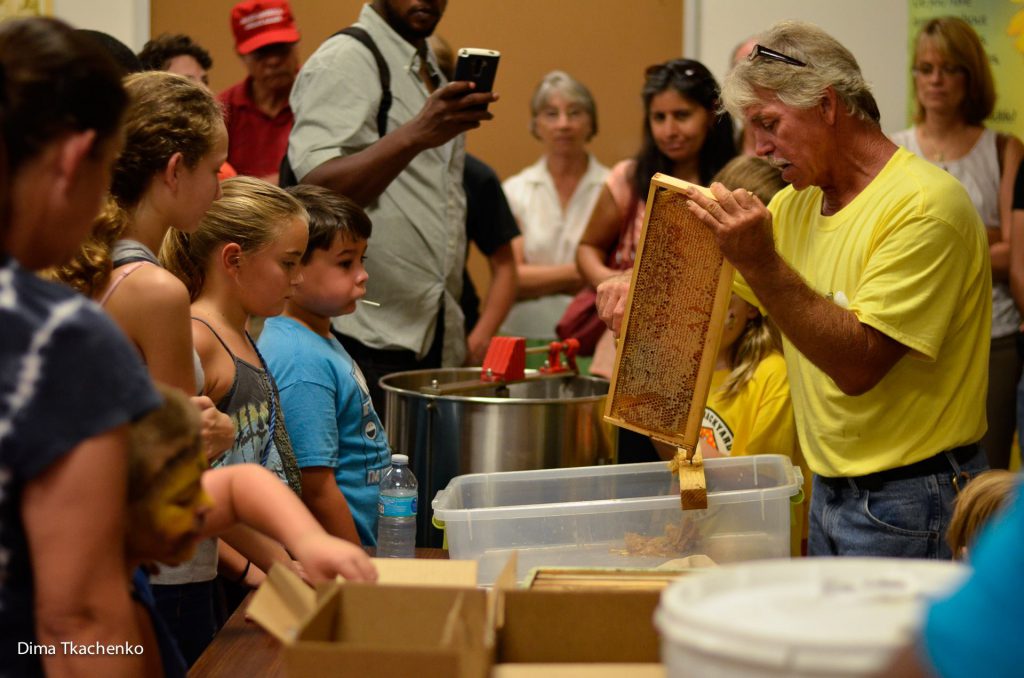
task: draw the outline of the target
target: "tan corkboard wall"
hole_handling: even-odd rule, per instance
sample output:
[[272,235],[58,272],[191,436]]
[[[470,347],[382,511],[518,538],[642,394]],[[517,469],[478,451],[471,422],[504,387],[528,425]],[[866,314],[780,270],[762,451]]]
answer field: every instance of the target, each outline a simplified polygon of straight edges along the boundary
[[[496,119],[468,135],[468,149],[496,169],[503,180],[537,159],[543,149],[528,133],[529,98],[538,80],[551,69],[562,68],[586,84],[597,101],[600,130],[590,146],[593,153],[608,166],[635,153],[641,134],[642,108],[639,95],[646,66],[682,55],[683,0],[451,0],[437,31],[455,47],[485,47],[503,52],[495,88],[503,99],[491,107]],[[245,76],[234,48],[228,20],[235,0],[151,0],[151,35],[167,32],[186,32],[211,52],[214,62],[210,85],[218,92]],[[305,59],[330,34],[355,21],[363,3],[356,0],[290,0],[303,38],[299,49]],[[471,261],[471,273],[479,287],[486,287],[486,266],[476,254]]]

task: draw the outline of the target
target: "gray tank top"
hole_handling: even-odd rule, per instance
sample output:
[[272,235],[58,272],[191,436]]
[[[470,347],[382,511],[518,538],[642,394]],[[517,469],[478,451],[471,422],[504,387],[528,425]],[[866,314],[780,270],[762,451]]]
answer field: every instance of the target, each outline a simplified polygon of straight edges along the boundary
[[300,474],[284,424],[276,388],[251,337],[245,335],[260,359],[262,365],[256,366],[236,356],[212,327],[205,321],[193,315],[193,319],[205,325],[231,357],[235,370],[235,377],[227,394],[216,403],[217,408],[231,417],[236,429],[235,444],[211,464],[214,468],[231,464],[252,463],[261,465],[274,473],[297,494],[301,496],[301,485]]

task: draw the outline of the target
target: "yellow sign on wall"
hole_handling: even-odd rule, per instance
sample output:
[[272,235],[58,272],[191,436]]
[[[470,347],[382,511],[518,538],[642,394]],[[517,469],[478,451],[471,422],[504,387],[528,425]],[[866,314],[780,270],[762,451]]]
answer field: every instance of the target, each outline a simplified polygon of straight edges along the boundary
[[19,17],[46,16],[52,15],[52,0],[0,0],[0,20],[8,18]]
[[[930,19],[940,16],[957,16],[968,22],[980,36],[991,62],[997,95],[996,108],[986,124],[995,130],[1012,133],[1024,139],[1024,88],[1021,84],[1024,79],[1024,0],[909,0],[909,65],[914,63],[914,39],[921,26]],[[908,84],[908,125],[912,121],[916,106],[912,78]]]

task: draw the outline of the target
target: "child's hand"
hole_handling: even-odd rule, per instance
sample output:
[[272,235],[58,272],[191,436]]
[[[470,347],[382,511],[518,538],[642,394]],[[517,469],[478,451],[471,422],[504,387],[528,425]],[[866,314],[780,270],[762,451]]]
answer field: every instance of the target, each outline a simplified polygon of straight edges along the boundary
[[314,584],[310,579],[302,565],[299,561],[293,559],[288,562],[287,566],[292,572],[298,576],[305,582],[311,586]]
[[331,536],[320,530],[304,536],[293,549],[293,554],[305,570],[308,580],[314,583],[332,580],[339,574],[347,580],[375,582],[377,578],[377,572],[366,552],[359,546]]
[[191,401],[200,409],[201,429],[201,434],[208,462],[212,462],[224,452],[234,445],[236,430],[230,417],[216,408],[212,400],[207,396],[194,396]]

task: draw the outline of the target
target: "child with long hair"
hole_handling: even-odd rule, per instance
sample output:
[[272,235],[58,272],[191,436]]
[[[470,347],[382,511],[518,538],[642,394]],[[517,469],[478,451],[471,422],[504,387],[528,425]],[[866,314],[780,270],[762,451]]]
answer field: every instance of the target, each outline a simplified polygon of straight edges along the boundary
[[[702,423],[700,449],[704,457],[764,454],[782,454],[790,457],[795,465],[801,468],[805,479],[805,492],[809,494],[810,475],[799,449],[781,337],[773,323],[755,307],[733,293],[726,315]],[[739,156],[730,161],[715,175],[714,180],[730,189],[747,188],[766,204],[786,185],[779,170],[762,157]],[[801,555],[805,538],[807,502],[795,506],[792,514],[791,553]],[[620,456],[641,453],[644,441],[638,436],[623,436],[623,442],[634,447],[620,450]],[[654,445],[659,455],[667,460],[674,457],[675,449],[668,446]]]
[[[177,279],[161,267],[156,254],[168,230],[195,231],[203,214],[220,192],[216,171],[226,156],[227,140],[220,107],[208,92],[181,77],[158,71],[131,75],[124,81],[130,103],[124,121],[125,143],[113,169],[109,195],[92,233],[72,260],[55,270],[57,278],[102,304],[140,352],[154,380],[179,388],[189,395],[195,395],[202,375],[191,341],[188,293]],[[202,410],[208,455],[214,456],[233,444],[234,431],[228,420],[203,396],[193,400]]]
[[299,264],[308,240],[308,215],[304,207],[288,193],[264,181],[246,177],[234,177],[223,182],[221,197],[212,204],[195,232],[172,231],[165,240],[160,256],[166,267],[186,285],[191,303],[193,339],[204,369],[204,382],[200,390],[233,418],[238,428],[235,445],[212,465],[256,463],[266,466],[301,495],[301,484],[278,401],[276,386],[246,328],[251,317],[271,317],[280,314],[301,276]]
[[308,215],[301,203],[280,188],[255,178],[237,177],[223,181],[221,197],[215,201],[194,233],[170,232],[160,254],[165,266],[185,283],[191,302],[194,341],[206,375],[201,391],[233,418],[239,430],[233,448],[212,463],[214,467],[239,463],[263,464],[301,495],[301,477],[285,426],[277,387],[246,327],[251,317],[278,316],[301,279],[300,265],[308,240]]
[[[800,451],[780,333],[773,323],[754,306],[733,294],[726,314],[715,370],[712,377],[701,430],[702,452],[705,456],[742,456],[758,454],[782,454],[790,457],[794,465],[802,469],[806,501],[791,507],[791,554],[800,556],[805,550],[811,475]],[[765,204],[785,185],[780,170],[761,157],[740,156],[727,163],[714,179],[730,189],[747,188]]]

